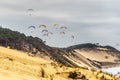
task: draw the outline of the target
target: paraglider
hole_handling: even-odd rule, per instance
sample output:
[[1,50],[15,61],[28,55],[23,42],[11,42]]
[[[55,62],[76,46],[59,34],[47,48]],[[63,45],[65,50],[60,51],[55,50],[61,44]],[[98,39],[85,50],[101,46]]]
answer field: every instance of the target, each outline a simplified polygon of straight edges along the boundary
[[59,28],[61,29],[67,29],[67,27],[66,26],[62,26],[62,27]]
[[48,31],[49,30],[45,29],[41,31],[44,32],[48,33]]
[[114,45],[116,46],[120,46],[120,44],[118,43],[116,44]]
[[28,11],[33,11],[35,10],[30,8],[28,9],[26,10]]
[[54,34],[52,32],[48,32],[48,30],[44,30],[41,32],[46,32],[42,35],[45,37],[45,36],[49,37],[47,36]]
[[48,33],[44,34],[42,35],[44,36],[48,36]]
[[74,39],[74,36],[72,34],[71,38]]
[[34,9],[30,8],[31,9],[27,9],[27,11],[29,14],[30,17],[32,14],[33,11],[34,13]]
[[53,27],[54,25],[55,29],[58,29],[59,25],[60,24],[54,24]]
[[33,26],[29,26],[28,29],[32,28],[35,29],[37,27]]
[[53,26],[60,26],[58,24],[54,24]]
[[52,35],[54,33],[51,32],[49,32],[47,33]]
[[71,41],[73,41],[75,37],[74,35],[71,35]]
[[61,35],[65,35],[65,32],[61,31],[63,32],[60,32]]
[[39,25],[39,28],[43,27],[44,28],[48,27],[47,26],[43,24],[44,25]]
[[28,29],[32,29],[31,33],[33,33],[33,29],[37,29],[36,28],[35,26],[29,26]]

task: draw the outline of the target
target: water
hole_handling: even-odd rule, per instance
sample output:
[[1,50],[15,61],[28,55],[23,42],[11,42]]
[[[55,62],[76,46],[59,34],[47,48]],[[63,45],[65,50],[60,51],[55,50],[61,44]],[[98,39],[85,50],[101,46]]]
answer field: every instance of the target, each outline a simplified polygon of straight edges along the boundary
[[120,67],[115,67],[117,68],[114,68],[102,69],[104,72],[110,73],[117,76],[120,76]]

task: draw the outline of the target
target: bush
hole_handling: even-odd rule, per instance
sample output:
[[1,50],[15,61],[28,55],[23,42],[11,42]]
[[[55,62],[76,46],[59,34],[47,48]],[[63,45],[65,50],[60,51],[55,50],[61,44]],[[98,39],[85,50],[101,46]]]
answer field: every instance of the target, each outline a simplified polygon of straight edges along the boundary
[[75,72],[70,72],[68,77],[74,79],[78,79],[87,80],[85,75],[80,73],[81,72],[79,72],[73,71]]
[[75,72],[70,72],[68,77],[73,79],[77,79],[75,78],[78,76],[77,72],[73,71]]
[[45,71],[42,67],[41,70],[41,77],[43,77],[44,79],[45,75]]

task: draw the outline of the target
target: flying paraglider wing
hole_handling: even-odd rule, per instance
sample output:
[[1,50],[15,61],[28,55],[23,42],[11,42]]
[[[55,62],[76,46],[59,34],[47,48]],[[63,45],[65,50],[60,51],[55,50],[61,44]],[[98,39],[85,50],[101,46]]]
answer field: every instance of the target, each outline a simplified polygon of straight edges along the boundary
[[42,35],[44,36],[48,36],[48,33],[44,34]]
[[44,28],[48,27],[45,25],[39,25],[39,28],[43,27]]
[[51,32],[49,32],[47,33],[52,35],[54,33]]
[[41,31],[44,32],[48,33],[48,31],[49,30],[45,29]]
[[116,44],[114,45],[116,46],[120,46],[120,44],[118,43]]
[[37,27],[33,26],[29,26],[28,29],[32,28],[35,29]]
[[61,29],[67,29],[67,27],[66,26],[62,26],[62,27],[59,28]]
[[58,24],[54,24],[53,26],[60,26]]
[[71,38],[74,39],[74,36],[72,34]]
[[26,10],[28,11],[34,11],[34,9],[30,9],[32,8],[28,9]]
[[61,35],[65,35],[65,32],[60,32]]
[[55,29],[58,29],[59,28],[59,24],[54,24],[53,27],[54,25]]
[[27,10],[27,11],[29,15],[30,17],[34,11],[34,9],[30,9],[32,8],[28,9]]

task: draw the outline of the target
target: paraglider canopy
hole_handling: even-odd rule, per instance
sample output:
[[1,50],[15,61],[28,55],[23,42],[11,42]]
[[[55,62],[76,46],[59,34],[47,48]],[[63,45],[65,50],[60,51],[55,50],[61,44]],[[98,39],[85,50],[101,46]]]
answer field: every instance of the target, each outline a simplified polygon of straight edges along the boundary
[[45,29],[41,31],[44,32],[48,33],[48,31],[49,30]]
[[48,32],[48,34],[54,34],[52,32]]
[[61,36],[62,34],[65,35],[65,32],[60,32]]
[[62,26],[62,27],[59,28],[61,29],[67,29],[67,27],[66,26]]
[[34,11],[34,9],[30,8],[28,9],[26,10],[28,11]]
[[32,14],[33,11],[34,13],[34,9],[30,8],[31,9],[27,9],[27,11],[29,14],[30,17]]
[[39,28],[43,27],[44,28],[48,27],[47,26],[43,24],[38,26],[40,27]]
[[54,24],[53,26],[60,26],[58,24]]
[[37,27],[33,26],[29,26],[28,29],[32,28],[35,29]]
[[116,46],[120,46],[120,44],[118,43],[116,44],[114,45]]
[[74,39],[74,35],[72,35],[71,38]]
[[48,36],[48,33],[44,34],[42,35],[44,36]]

